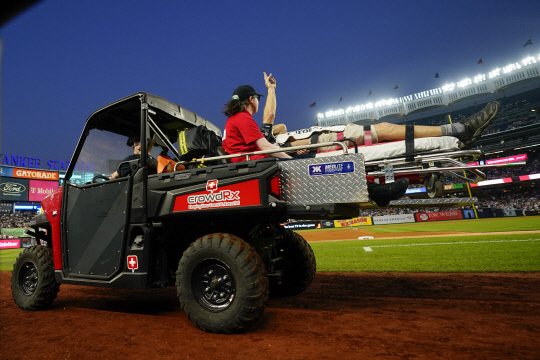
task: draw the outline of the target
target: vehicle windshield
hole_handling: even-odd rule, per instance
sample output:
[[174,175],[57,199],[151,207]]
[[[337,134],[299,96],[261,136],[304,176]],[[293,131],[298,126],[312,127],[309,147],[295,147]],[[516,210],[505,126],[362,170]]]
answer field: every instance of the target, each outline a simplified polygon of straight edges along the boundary
[[[95,176],[101,175],[108,178],[115,172],[123,161],[134,160],[139,157],[134,157],[134,148],[128,144],[128,139],[138,137],[140,130],[140,101],[131,101],[112,108],[105,112],[97,114],[89,120],[86,135],[82,138],[84,142],[75,161],[69,182],[81,185],[90,183]],[[148,136],[153,140],[154,144],[150,154],[153,159],[157,159],[161,152],[174,159],[178,140],[178,132],[192,126],[188,123],[157,109],[149,109]]]
[[90,129],[78,157],[73,172],[69,181],[73,183],[81,185],[91,182],[96,175],[110,176],[117,170],[120,163],[126,158],[134,153],[134,149],[127,145],[128,136],[98,129]]

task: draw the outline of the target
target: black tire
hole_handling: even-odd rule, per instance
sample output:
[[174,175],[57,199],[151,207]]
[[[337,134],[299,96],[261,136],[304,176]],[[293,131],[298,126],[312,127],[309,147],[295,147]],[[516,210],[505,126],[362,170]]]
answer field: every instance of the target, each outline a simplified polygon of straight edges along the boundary
[[208,234],[192,243],[180,259],[176,276],[177,295],[181,306],[191,321],[199,328],[207,332],[232,334],[242,332],[250,328],[262,316],[268,298],[269,288],[268,278],[265,266],[259,254],[247,243],[235,236],[228,234]]
[[283,240],[276,245],[277,254],[283,259],[280,261],[283,272],[283,276],[272,276],[270,279],[270,293],[272,297],[292,296],[297,295],[303,292],[311,285],[316,273],[316,260],[312,248],[302,236],[288,229],[282,229]]
[[32,247],[27,248],[20,253],[14,265],[11,280],[11,284],[12,294],[15,302],[22,310],[41,310],[47,308],[55,299],[59,290],[59,284],[56,283],[54,275],[54,266],[52,249],[41,245],[37,245]]

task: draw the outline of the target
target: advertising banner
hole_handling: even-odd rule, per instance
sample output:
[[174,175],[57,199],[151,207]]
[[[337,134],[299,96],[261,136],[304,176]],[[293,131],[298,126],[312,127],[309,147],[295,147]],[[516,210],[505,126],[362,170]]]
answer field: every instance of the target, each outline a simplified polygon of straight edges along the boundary
[[515,217],[516,215],[516,211],[513,209],[502,209],[503,211],[504,216],[507,217]]
[[29,169],[13,168],[13,177],[30,179],[58,181],[59,179],[59,173],[56,171],[51,171],[39,170]]
[[6,167],[0,166],[0,177],[4,176],[7,177],[13,177],[13,168],[9,167]]
[[45,197],[54,192],[58,187],[58,182],[56,181],[32,180],[29,180],[29,201],[41,201]]
[[358,217],[360,218],[356,218],[344,220],[334,220],[334,225],[336,228],[343,227],[352,227],[356,226],[373,225],[372,222],[371,217]]
[[402,214],[398,215],[378,216],[376,216],[372,217],[374,226],[375,225],[388,224],[411,223],[415,222],[415,218],[413,214]]
[[304,229],[313,229],[320,228],[321,226],[319,221],[301,221],[299,222],[289,223],[283,226],[286,228],[291,229],[303,230]]
[[460,183],[461,184],[454,184],[444,185],[444,190],[448,190],[463,189],[464,187],[464,185]]
[[32,246],[37,245],[37,242],[35,238],[31,237],[20,238],[22,248],[28,248]]
[[[525,161],[528,159],[527,154],[522,154],[518,155],[507,157],[488,160],[484,161],[486,165],[499,164],[509,163],[521,161]],[[479,165],[477,164],[483,165],[483,163],[481,162],[475,162],[467,164],[470,165]]]
[[507,178],[497,179],[481,181],[476,184],[469,184],[470,187],[474,187],[483,186],[500,184],[509,183],[513,182],[512,178]]
[[323,220],[321,221],[320,221],[322,228],[334,228],[335,226],[334,221],[332,220]]
[[15,238],[19,238],[24,236],[24,233],[25,229],[23,228],[3,228],[2,230],[1,228],[1,233],[6,235],[11,236]]
[[5,249],[11,249],[20,248],[20,239],[7,239],[5,240],[0,240],[0,250]]
[[0,177],[0,200],[19,201],[28,201],[28,179],[21,179],[4,177]]
[[519,176],[520,181],[534,180],[539,179],[540,179],[540,174],[531,174],[527,175],[523,175]]
[[461,211],[463,212],[463,218],[466,219],[471,219],[476,218],[475,214],[473,209],[465,209]]
[[416,218],[418,222],[433,221],[452,220],[463,219],[463,216],[461,210],[456,210],[454,211],[429,212],[425,213],[416,213]]
[[407,189],[405,193],[406,194],[411,194],[426,193],[426,191],[427,191],[425,187],[421,187],[423,188],[415,188]]

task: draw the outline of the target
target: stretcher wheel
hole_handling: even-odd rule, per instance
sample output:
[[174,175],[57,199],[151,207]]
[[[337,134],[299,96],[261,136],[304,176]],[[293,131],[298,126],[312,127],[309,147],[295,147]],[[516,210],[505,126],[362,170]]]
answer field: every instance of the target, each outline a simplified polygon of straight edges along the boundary
[[442,197],[444,190],[444,186],[442,181],[441,181],[439,176],[435,174],[429,174],[425,177],[424,181],[424,185],[426,189],[426,193],[429,198],[438,198]]

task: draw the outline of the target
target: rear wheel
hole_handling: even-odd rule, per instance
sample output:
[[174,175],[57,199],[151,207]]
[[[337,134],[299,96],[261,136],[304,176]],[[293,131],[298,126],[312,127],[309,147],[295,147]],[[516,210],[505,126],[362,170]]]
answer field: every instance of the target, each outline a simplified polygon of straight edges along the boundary
[[183,309],[189,318],[196,326],[205,331],[217,333],[238,333],[246,330],[254,324],[263,313],[268,297],[269,288],[266,270],[260,257],[252,247],[241,239],[229,234],[210,234],[196,240],[184,253],[180,261],[176,275],[177,296]]
[[11,283],[12,294],[15,302],[22,310],[39,310],[47,308],[55,299],[59,290],[59,284],[56,283],[54,276],[54,267],[52,249],[41,245],[37,245],[26,249],[20,253],[14,265],[12,274]]
[[282,273],[271,277],[270,286],[270,292],[272,296],[293,296],[302,293],[311,285],[316,273],[316,260],[312,249],[305,239],[300,235],[288,229],[281,229],[283,240],[275,246],[279,262],[275,262],[278,269],[281,269]]

